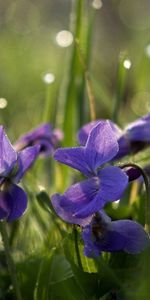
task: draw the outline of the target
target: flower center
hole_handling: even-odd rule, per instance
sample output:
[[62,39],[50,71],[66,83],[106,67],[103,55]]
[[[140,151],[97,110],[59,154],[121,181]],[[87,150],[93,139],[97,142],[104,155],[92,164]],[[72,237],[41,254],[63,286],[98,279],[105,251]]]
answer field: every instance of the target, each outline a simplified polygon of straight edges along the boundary
[[98,214],[99,213],[95,214],[93,221],[92,228],[92,233],[96,239],[102,239],[104,235],[105,231],[105,228],[104,223],[100,215]]
[[8,190],[11,184],[12,184],[12,180],[15,175],[17,174],[19,167],[18,160],[10,172],[6,177],[0,177],[0,191],[4,191]]

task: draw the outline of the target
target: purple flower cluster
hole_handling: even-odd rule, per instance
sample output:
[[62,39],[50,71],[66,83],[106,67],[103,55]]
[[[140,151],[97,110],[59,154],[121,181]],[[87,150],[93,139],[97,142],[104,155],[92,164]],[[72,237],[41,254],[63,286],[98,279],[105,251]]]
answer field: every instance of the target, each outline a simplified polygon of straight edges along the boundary
[[29,147],[19,152],[16,152],[11,144],[4,131],[2,126],[0,126],[0,220],[5,219],[8,221],[12,221],[18,218],[23,214],[26,209],[27,205],[27,196],[23,189],[17,185],[24,175],[25,173],[30,167],[33,163],[37,157],[39,153],[39,147],[38,145],[31,147]]
[[[102,168],[101,166],[110,161],[118,153],[118,144],[113,131],[108,121],[100,121],[93,129],[90,133],[85,146],[73,148],[66,148],[55,150],[54,158],[60,162],[70,166],[73,168],[78,170],[88,178],[88,179],[82,181],[71,186],[63,195],[58,194],[52,195],[52,203],[57,212],[62,218],[66,219],[66,212],[68,212],[68,221],[82,225],[85,218],[90,217],[104,206],[108,202],[118,200],[122,195],[128,184],[128,178],[124,171],[118,167],[112,166],[106,166]],[[65,216],[62,214],[64,210]]]
[[[150,242],[148,235],[142,226],[134,221],[124,220],[115,221],[111,222],[111,220],[102,210],[106,203],[120,199],[128,184],[128,176],[121,168],[114,166],[108,166],[105,164],[117,158],[118,152],[122,152],[122,148],[120,148],[119,139],[120,130],[114,123],[107,121],[96,121],[84,126],[79,133],[79,139],[81,146],[73,148],[62,148],[55,150],[54,159],[77,170],[87,177],[87,179],[73,185],[66,190],[64,194],[54,194],[52,197],[52,204],[57,214],[64,220],[70,223],[77,224],[83,227],[82,235],[85,247],[84,250],[85,255],[89,257],[100,255],[101,251],[107,251],[111,252],[116,251],[123,251],[134,254],[141,252]],[[131,177],[133,176],[133,169],[129,172]]]
[[24,190],[17,185],[24,175],[27,170],[28,170],[39,155],[47,156],[52,154],[56,146],[63,136],[61,130],[57,129],[53,130],[50,124],[42,124],[42,125],[30,132],[24,135],[12,146],[5,133],[2,126],[0,126],[0,220],[6,219],[8,221],[12,221],[18,218],[23,214],[27,207],[27,196]]
[[108,202],[112,202],[121,198],[130,181],[140,176],[140,171],[133,168],[127,168],[126,171],[119,167],[111,165],[113,161],[126,155],[132,152],[136,152],[149,145],[150,141],[150,115],[147,115],[126,127],[123,131],[113,122],[104,120],[91,122],[85,125],[79,132],[78,139],[81,146],[69,148],[60,148],[54,151],[63,136],[62,132],[58,129],[52,130],[51,124],[44,124],[24,135],[12,146],[5,133],[2,126],[0,126],[0,220],[12,221],[20,217],[26,209],[27,205],[27,196],[25,192],[18,184],[24,175],[39,155],[47,156],[54,154],[54,159],[72,168],[77,170],[86,178],[72,185],[62,194],[54,194],[52,197],[52,204],[57,214],[64,220],[70,223],[80,225],[82,229],[82,236],[84,243],[84,252],[86,256],[91,257],[97,256],[103,251],[124,251],[133,254],[141,252],[150,242],[149,236],[141,225],[136,222],[129,220],[124,220],[112,221],[106,214],[103,209]]
[[47,123],[45,123],[36,128],[24,135],[20,137],[18,141],[15,142],[14,148],[18,151],[22,150],[27,147],[35,145],[40,145],[40,150],[39,152],[40,156],[48,156],[52,155],[59,142],[63,139],[63,134],[61,130],[59,129],[52,130],[52,128],[51,124]]
[[147,247],[150,243],[149,236],[140,224],[136,222],[129,220],[124,220],[112,221],[102,210],[96,214],[92,219],[91,223],[83,228],[82,236],[84,243],[84,254],[89,257],[94,257],[99,256],[102,251],[111,252],[119,251],[123,251],[132,254],[138,254]]
[[[114,160],[119,159],[123,157],[132,153],[136,153],[142,150],[148,146],[150,146],[150,114],[146,115],[141,118],[130,124],[122,130],[117,125],[110,121],[110,123],[111,127],[115,134],[118,142],[119,147],[119,151],[113,159]],[[85,145],[86,142],[89,134],[92,129],[95,125],[99,123],[100,120],[96,120],[87,124],[82,127],[78,134],[78,140],[80,145]]]

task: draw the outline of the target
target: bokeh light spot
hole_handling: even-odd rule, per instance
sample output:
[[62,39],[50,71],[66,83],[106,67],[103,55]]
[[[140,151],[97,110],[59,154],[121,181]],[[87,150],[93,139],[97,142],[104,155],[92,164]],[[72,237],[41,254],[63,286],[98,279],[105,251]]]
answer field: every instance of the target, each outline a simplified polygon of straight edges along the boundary
[[145,49],[145,52],[148,57],[150,57],[150,44],[148,44]]
[[137,116],[141,116],[146,114],[150,112],[150,93],[149,93],[145,91],[141,91],[134,95],[134,96],[131,100],[131,106],[132,110]]
[[73,36],[71,32],[66,30],[61,30],[63,31],[58,32],[56,36],[56,40],[57,44],[61,47],[67,47],[71,45],[73,41]]
[[0,109],[4,109],[7,105],[8,104],[6,99],[4,98],[0,98]]
[[101,0],[93,0],[92,5],[93,8],[97,10],[101,8],[102,8],[103,4]]
[[131,64],[132,65],[130,60],[129,59],[125,59],[127,60],[124,60],[123,64],[124,68],[129,69],[131,68]]
[[43,81],[47,84],[52,84],[55,80],[55,78],[54,74],[50,73],[46,73],[43,77]]

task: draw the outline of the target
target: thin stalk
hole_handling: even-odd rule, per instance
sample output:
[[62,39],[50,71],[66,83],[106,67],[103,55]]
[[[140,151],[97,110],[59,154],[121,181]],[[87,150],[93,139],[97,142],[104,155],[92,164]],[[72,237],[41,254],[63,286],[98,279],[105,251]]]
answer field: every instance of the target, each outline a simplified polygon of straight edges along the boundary
[[17,277],[16,271],[12,256],[11,257],[11,252],[9,244],[9,240],[6,227],[6,223],[5,221],[1,221],[0,224],[0,229],[2,238],[5,251],[6,258],[9,272],[14,289],[14,293],[15,293],[16,300],[22,300],[22,298],[18,282]]
[[[78,53],[79,58],[79,62],[81,65],[81,71],[83,74],[83,81],[81,95],[79,95],[78,100],[79,101],[78,108],[79,113],[80,117],[80,127],[82,127],[84,123],[88,122],[89,120],[89,114],[86,103],[85,102],[85,91],[87,92],[88,98],[89,99],[91,99],[91,104],[92,102],[92,97],[93,99],[93,104],[94,102],[94,96],[93,89],[91,81],[91,75],[89,71],[90,69],[92,46],[93,31],[95,18],[96,12],[95,14],[95,9],[88,5],[87,14],[86,12],[84,13],[85,17],[85,22],[82,27],[84,43],[82,46],[81,56],[83,57],[82,52],[84,53],[84,66],[86,66],[87,73],[85,74],[84,70],[83,65],[81,62],[81,58],[79,53]],[[95,108],[94,110],[94,105],[89,105],[91,120],[96,118],[96,115],[94,114]],[[82,38],[81,40],[80,44],[81,46]],[[79,52],[79,48],[77,51]]]
[[95,101],[94,96],[93,89],[91,81],[90,74],[87,68],[83,54],[79,44],[79,42],[76,38],[76,44],[78,51],[79,58],[84,72],[84,75],[86,84],[87,92],[89,100],[90,112],[91,117],[91,121],[95,120],[96,118]]
[[118,123],[120,109],[123,101],[125,91],[127,80],[127,73],[129,70],[124,65],[125,60],[127,57],[126,53],[121,53],[119,59],[117,71],[117,77],[116,82],[117,80],[116,87],[116,91],[114,99],[114,103],[112,115],[112,120],[117,123]]
[[83,268],[81,260],[79,248],[78,243],[78,232],[76,228],[76,225],[73,225],[74,239],[75,245],[75,249],[78,265],[83,271]]
[[50,92],[51,84],[46,84],[46,96],[44,108],[43,117],[43,122],[47,122],[50,121],[50,113],[51,105]]
[[[65,95],[64,112],[64,128],[63,128],[65,133],[64,144],[68,146],[72,145],[73,137],[74,133],[76,129],[76,118],[77,120],[76,114],[77,106],[76,108],[77,96],[77,91],[76,82],[78,66],[79,66],[78,61],[77,51],[75,43],[74,42],[72,49],[69,65]],[[78,0],[75,2],[73,1],[72,23],[71,26],[72,30],[74,34],[75,38],[80,39],[81,29],[82,16],[83,8],[83,0]]]
[[[63,129],[64,133],[64,138],[62,144],[64,146],[72,146],[74,141],[74,137],[76,133],[77,129],[79,129],[81,124],[80,115],[85,115],[82,113],[78,114],[78,111],[82,111],[83,104],[81,100],[79,104],[79,99],[84,99],[81,95],[82,91],[83,91],[82,87],[83,83],[83,72],[81,72],[81,67],[79,63],[76,46],[74,42],[70,49],[69,48],[66,54],[65,69],[64,79],[63,79],[58,100],[58,108],[56,122],[57,126]],[[73,0],[69,2],[73,5],[71,7],[70,20],[70,24],[69,28],[72,33],[74,37],[80,39],[81,33],[83,11],[83,7],[84,1],[82,0]],[[63,180],[60,184],[60,188],[66,186],[69,180],[67,167],[62,165],[60,168]]]
[[87,64],[88,68],[89,68],[91,53],[93,41],[92,42],[93,34],[94,22],[95,20],[96,10],[92,8],[91,8],[89,12],[88,18],[87,31],[86,46],[86,56]]
[[146,174],[146,173],[141,167],[136,164],[132,163],[129,163],[122,165],[121,168],[131,167],[135,168],[139,170],[144,180],[146,190],[145,207],[145,228],[148,232],[149,234],[150,232],[150,182],[147,175]]

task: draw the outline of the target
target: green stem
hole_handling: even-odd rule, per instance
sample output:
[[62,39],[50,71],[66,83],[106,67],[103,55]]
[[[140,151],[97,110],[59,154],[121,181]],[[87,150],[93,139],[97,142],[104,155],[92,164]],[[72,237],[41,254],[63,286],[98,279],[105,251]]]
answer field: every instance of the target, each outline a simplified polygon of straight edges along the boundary
[[[77,90],[76,80],[77,76],[82,77],[82,74],[78,71],[79,65],[78,56],[76,46],[74,42],[72,49],[70,60],[68,63],[68,69],[66,89],[65,93],[64,114],[64,124],[63,128],[65,133],[64,144],[68,146],[72,145],[74,133],[75,133],[77,125],[77,96],[79,89],[79,87]],[[71,30],[74,34],[75,39],[79,39],[80,41],[81,27],[82,18],[83,4],[83,0],[78,0],[75,2],[73,2],[72,23],[71,27],[75,28]]]
[[76,42],[77,47],[80,60],[84,73],[85,81],[87,90],[87,94],[89,99],[90,112],[91,120],[92,121],[96,119],[96,117],[95,102],[93,90],[91,80],[89,71],[88,71],[84,57],[82,53],[82,51],[80,47],[79,42],[77,39]]
[[75,246],[75,250],[77,258],[78,265],[83,271],[83,268],[80,255],[78,243],[78,232],[76,228],[76,225],[73,225],[74,238]]
[[47,122],[50,121],[50,109],[51,105],[50,100],[50,84],[47,84],[46,87],[46,100],[44,108],[43,118],[43,122]]
[[143,177],[145,185],[146,190],[145,207],[145,225],[146,229],[150,234],[150,182],[147,175],[146,174],[146,173],[141,167],[136,164],[132,163],[128,163],[123,165],[122,164],[121,168],[132,167],[138,169]]
[[127,81],[127,74],[128,70],[124,67],[124,62],[127,57],[126,53],[121,53],[119,59],[117,73],[116,93],[114,99],[114,103],[112,116],[112,120],[116,123],[118,123],[120,109],[121,107],[121,105],[124,99],[123,100]]
[[6,227],[6,223],[5,221],[1,221],[0,224],[0,229],[2,238],[5,251],[6,258],[9,272],[14,289],[15,297],[16,295],[16,300],[22,300],[22,295],[21,297],[20,289],[18,283],[16,272],[15,266],[10,252],[9,240]]

